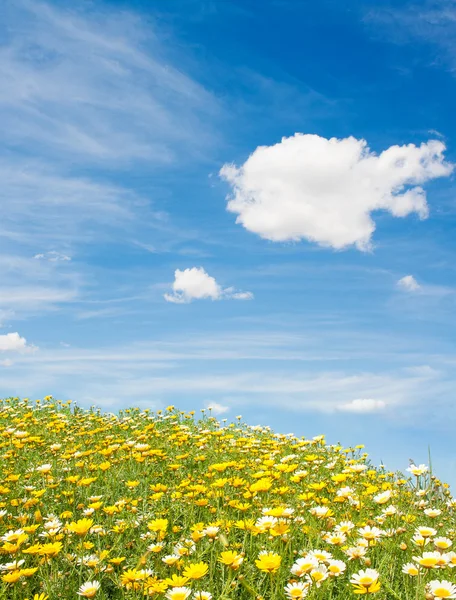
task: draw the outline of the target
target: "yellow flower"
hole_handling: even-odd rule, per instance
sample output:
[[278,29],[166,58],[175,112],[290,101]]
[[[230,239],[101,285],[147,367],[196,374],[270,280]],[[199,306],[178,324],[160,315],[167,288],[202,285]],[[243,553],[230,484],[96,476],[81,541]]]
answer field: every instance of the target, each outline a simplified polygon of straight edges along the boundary
[[186,577],[190,579],[199,579],[206,575],[208,571],[208,565],[203,562],[196,563],[190,564],[184,569],[183,574]]
[[125,562],[126,557],[115,557],[111,559],[110,558],[109,563],[116,565],[116,566],[121,564],[124,560]]
[[67,531],[74,533],[79,536],[83,536],[87,534],[87,533],[93,525],[93,519],[82,518],[76,522],[72,522],[67,525]]
[[277,572],[281,564],[281,556],[275,553],[263,551],[259,554],[259,558],[255,562],[258,569],[264,572],[273,573]]
[[157,532],[164,532],[167,530],[168,524],[169,523],[168,519],[156,519],[154,520],[149,522],[148,524],[148,528],[150,531]]
[[37,543],[24,549],[22,551],[23,554],[39,554],[41,548],[41,544],[39,543]]
[[260,479],[249,487],[250,492],[265,492],[271,489],[271,488],[273,484],[273,480],[272,479],[268,477],[269,478],[262,478]]
[[141,581],[145,580],[147,577],[147,573],[136,569],[129,569],[124,571],[120,577],[121,584],[125,586],[128,589],[136,589],[136,584]]
[[138,481],[129,481],[125,482],[125,484],[129,489],[132,489],[138,486],[141,483]]
[[244,559],[242,555],[237,553],[234,551],[225,551],[221,553],[221,554],[218,560],[222,563],[234,570],[238,569],[242,563]]
[[167,585],[174,587],[178,587],[185,586],[185,584],[189,581],[189,577],[181,576],[174,574],[169,578],[166,578],[165,581]]
[[21,575],[20,570],[17,570],[4,574],[1,579],[5,582],[8,583],[15,583],[20,579]]
[[38,553],[39,555],[43,555],[47,557],[53,557],[59,554],[63,546],[62,542],[55,542],[53,543],[49,543],[41,545]]
[[38,569],[38,567],[34,567],[32,568],[21,569],[20,571],[20,575],[26,577],[30,577],[35,574]]

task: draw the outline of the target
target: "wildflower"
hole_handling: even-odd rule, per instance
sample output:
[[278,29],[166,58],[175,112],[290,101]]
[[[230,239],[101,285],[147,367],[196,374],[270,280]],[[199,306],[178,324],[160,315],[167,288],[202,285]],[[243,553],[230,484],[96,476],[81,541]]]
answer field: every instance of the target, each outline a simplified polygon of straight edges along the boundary
[[416,557],[414,555],[413,560],[421,566],[428,568],[435,568],[438,566],[441,559],[441,556],[439,552],[435,551],[436,552],[424,552],[422,556]]
[[300,600],[304,598],[308,593],[309,587],[309,583],[298,582],[296,583],[290,583],[285,586],[284,590],[286,595],[289,600]]
[[418,477],[428,472],[429,468],[425,465],[420,463],[419,467],[412,463],[409,468],[405,469],[409,472]]
[[442,513],[441,509],[429,508],[424,510],[424,514],[429,517],[431,518],[435,518],[441,515]]
[[424,538],[433,537],[437,534],[437,530],[433,528],[429,527],[423,527],[425,526],[421,527],[417,527],[416,530],[416,534]]
[[5,571],[10,571],[19,570],[22,565],[23,565],[25,561],[26,560],[23,559],[15,561],[9,563],[3,564],[0,565],[0,570]]
[[177,554],[172,554],[174,555],[167,555],[161,559],[166,564],[170,566],[174,564],[179,561],[181,557]]
[[147,574],[143,571],[135,569],[128,569],[121,574],[120,579],[121,584],[129,590],[132,589],[136,589],[137,583],[143,581],[147,578]]
[[339,560],[331,559],[328,562],[328,571],[330,576],[334,576],[337,577],[343,573],[346,569],[346,565],[343,561]]
[[291,569],[291,573],[297,577],[301,577],[318,567],[319,562],[318,559],[312,556],[306,556],[308,557],[299,558],[293,565]]
[[259,570],[273,574],[278,570],[281,564],[281,555],[271,552],[263,551],[259,553],[259,558],[254,562]]
[[413,577],[419,575],[420,571],[418,567],[412,563],[408,563],[403,565],[402,570],[403,573]]
[[110,563],[117,566],[121,564],[124,560],[125,562],[126,557],[114,557],[108,561],[110,562]]
[[374,541],[378,539],[382,536],[384,532],[378,528],[377,527],[365,526],[365,527],[358,529],[358,531],[362,537],[366,540],[370,541]]
[[63,544],[59,541],[57,542],[40,545],[39,549],[38,554],[47,557],[54,557],[58,555],[61,550],[63,546]]
[[3,582],[8,583],[16,583],[21,578],[21,574],[20,570],[16,570],[9,572],[2,576],[1,578]]
[[316,558],[319,562],[325,562],[331,559],[332,557],[331,553],[327,552],[328,551],[320,550],[316,549],[309,552],[307,556]]
[[167,600],[185,600],[189,597],[191,593],[191,589],[187,587],[174,587],[172,588],[166,592],[165,596]]
[[93,598],[96,594],[100,587],[100,583],[95,580],[93,581],[89,581],[81,585],[77,593],[79,596],[87,598]]
[[350,580],[354,588],[354,593],[359,594],[365,594],[378,592],[381,586],[378,580],[380,574],[374,569],[367,569],[365,570],[361,570],[356,574],[354,574]]
[[373,499],[375,503],[380,504],[384,504],[389,501],[392,495],[392,491],[391,490],[387,490],[387,491],[381,493],[374,496]]
[[427,585],[428,592],[435,598],[447,598],[452,599],[456,598],[456,585],[445,580],[442,581],[434,580]]
[[52,465],[50,464],[44,464],[35,468],[36,471],[42,474],[49,474],[52,469]]
[[452,542],[449,538],[443,537],[435,537],[433,541],[435,547],[441,550],[445,550],[451,547],[452,546]]
[[159,532],[166,532],[169,523],[168,519],[156,519],[154,520],[149,522],[148,524],[148,528],[150,531]]
[[225,551],[221,553],[221,554],[218,560],[222,563],[234,570],[238,569],[242,563],[244,559],[242,555],[237,553],[233,551]]
[[307,576],[310,582],[316,586],[316,587],[320,587],[321,583],[328,578],[328,568],[323,564],[321,564],[315,568],[311,570],[310,574]]
[[169,578],[167,578],[163,581],[169,586],[176,587],[180,587],[185,586],[186,582],[187,584],[189,580],[189,578],[187,577],[174,574]]
[[85,536],[94,523],[92,519],[83,518],[76,522],[72,522],[67,526],[67,530],[79,536]]
[[212,594],[206,591],[198,591],[193,594],[193,600],[212,600]]
[[206,575],[208,571],[208,565],[203,562],[194,563],[187,566],[183,571],[183,575],[189,579],[199,579]]

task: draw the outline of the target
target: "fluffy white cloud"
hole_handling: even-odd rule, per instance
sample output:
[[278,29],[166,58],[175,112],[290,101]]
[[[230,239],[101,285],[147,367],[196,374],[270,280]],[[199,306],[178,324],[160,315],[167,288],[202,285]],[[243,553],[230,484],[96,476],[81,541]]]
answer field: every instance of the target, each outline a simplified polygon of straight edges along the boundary
[[404,217],[415,211],[422,220],[428,216],[426,196],[421,184],[436,177],[449,176],[454,166],[444,161],[444,143],[432,140],[420,145],[392,146],[378,155],[370,150],[365,140],[352,137],[341,139],[334,138],[328,139],[315,135],[297,133],[275,145],[258,147],[241,167],[226,163],[219,173],[232,187],[233,194],[228,197],[227,209],[238,215],[235,221],[263,238],[277,242],[306,240],[338,249],[354,245],[361,250],[369,250],[375,226],[371,213],[375,210],[386,210],[396,217]]
[[339,410],[346,412],[363,413],[367,413],[376,412],[384,409],[386,405],[384,401],[372,399],[355,399],[340,406]]
[[229,409],[229,407],[216,402],[209,402],[207,403],[206,404],[206,408],[211,410],[212,413],[216,415],[222,414],[226,413]]
[[401,289],[405,291],[411,292],[415,292],[421,289],[420,285],[412,275],[408,275],[403,277],[397,281],[397,286]]
[[11,333],[0,335],[0,351],[15,351],[24,350],[27,345],[26,339],[22,337],[16,332],[15,333]]
[[178,269],[175,272],[175,279],[172,286],[174,290],[172,294],[165,294],[164,297],[168,302],[179,303],[188,303],[196,299],[206,299],[219,300],[225,298],[244,300],[254,299],[252,292],[237,292],[232,287],[224,289],[216,282],[215,278],[211,276],[201,267],[192,267],[182,271]]

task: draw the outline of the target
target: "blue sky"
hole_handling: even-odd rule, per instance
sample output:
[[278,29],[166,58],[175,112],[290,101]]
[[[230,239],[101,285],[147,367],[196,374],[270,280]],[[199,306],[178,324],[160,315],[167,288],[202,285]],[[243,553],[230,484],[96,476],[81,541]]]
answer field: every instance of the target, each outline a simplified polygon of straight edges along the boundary
[[213,405],[221,419],[241,415],[250,423],[310,437],[324,432],[330,441],[365,445],[376,463],[405,470],[409,459],[426,463],[429,445],[437,473],[456,483],[452,433],[455,427],[456,303],[456,212],[453,165],[456,161],[456,122],[453,115],[456,86],[456,2],[353,2],[282,0],[186,0],[76,3],[15,0],[6,3],[0,31],[0,175],[0,395],[38,397],[48,394],[111,410],[133,405],[158,409],[171,403],[188,410]]

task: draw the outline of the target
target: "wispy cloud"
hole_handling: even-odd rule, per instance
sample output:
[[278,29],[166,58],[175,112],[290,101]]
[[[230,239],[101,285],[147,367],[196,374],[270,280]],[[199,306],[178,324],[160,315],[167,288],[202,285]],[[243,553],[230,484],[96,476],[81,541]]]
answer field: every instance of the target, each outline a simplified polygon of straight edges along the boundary
[[[156,185],[136,186],[137,179],[159,167],[161,176],[165,169],[204,159],[216,141],[214,123],[219,111],[217,100],[195,78],[186,73],[185,59],[172,41],[172,35],[165,33],[143,15],[105,5],[73,5],[31,0],[19,0],[5,4],[0,25],[0,121],[2,125],[2,141],[0,147],[0,213],[0,274],[8,273],[0,293],[0,315],[3,322],[15,315],[51,309],[80,298],[81,282],[89,267],[83,264],[91,251],[78,252],[75,246],[93,247],[101,242],[132,244],[131,240],[141,238],[160,247],[170,237],[175,245],[180,238],[180,228],[167,222],[167,214],[156,205]],[[75,254],[79,259],[68,264]],[[17,274],[10,278],[11,268]]]
[[84,284],[84,276],[78,271],[72,268],[71,261],[38,260],[31,256],[23,256],[7,254],[0,254],[0,278],[2,285],[0,289],[0,318],[3,312],[4,317],[0,319],[4,323],[13,319],[20,320],[31,315],[40,314],[56,308],[60,305],[69,303],[77,299]]
[[202,86],[173,65],[160,40],[154,22],[146,22],[135,14],[106,8],[88,9],[84,7],[62,10],[39,1],[21,0],[7,5],[3,19],[4,28],[8,27],[6,42],[0,50],[0,72],[3,82],[0,100],[2,121],[10,124],[4,132],[4,140],[12,144],[39,144],[42,152],[58,159],[61,153],[85,164],[88,159],[108,163],[143,159],[153,163],[168,162],[191,147],[197,147],[210,136],[201,117],[215,111],[215,103],[212,97]]
[[422,2],[412,0],[400,6],[394,3],[384,6],[368,10],[365,16],[366,25],[375,25],[377,31],[379,26],[387,27],[390,40],[399,44],[420,42],[434,46],[439,51],[427,54],[424,60],[429,64],[443,67],[456,74],[456,0],[426,0]]
[[217,102],[205,88],[185,72],[182,57],[170,53],[173,44],[162,42],[155,24],[133,13],[100,6],[91,8],[82,5],[68,9],[33,0],[19,0],[4,7],[0,29],[0,76],[2,83],[0,94],[0,120],[2,124],[2,146],[0,150],[0,164],[2,224],[0,230],[4,239],[24,244],[31,239],[40,240],[45,252],[45,241],[91,241],[98,238],[102,225],[105,238],[115,228],[126,229],[137,220],[158,227],[164,212],[150,208],[151,198],[135,191],[112,174],[128,168],[129,175],[167,165],[199,159],[211,148],[215,140],[212,122],[218,110]]
[[226,398],[230,398],[229,406],[252,410],[259,406],[291,412],[337,413],[360,414],[379,411],[385,419],[396,418],[419,419],[428,414],[431,398],[438,398],[444,403],[455,383],[451,370],[437,369],[424,363],[425,358],[438,364],[439,356],[414,356],[398,350],[390,365],[375,366],[384,356],[377,340],[377,355],[373,354],[371,366],[362,368],[358,360],[357,341],[346,337],[345,348],[338,357],[328,349],[305,349],[305,337],[280,333],[257,334],[249,332],[170,340],[92,348],[43,348],[33,356],[21,355],[14,358],[14,363],[1,378],[0,393],[52,393],[70,396],[86,403],[95,402],[100,405],[121,406],[139,398],[146,399],[153,405],[172,402],[182,403],[183,393],[191,405],[206,398],[213,404],[227,405]]

